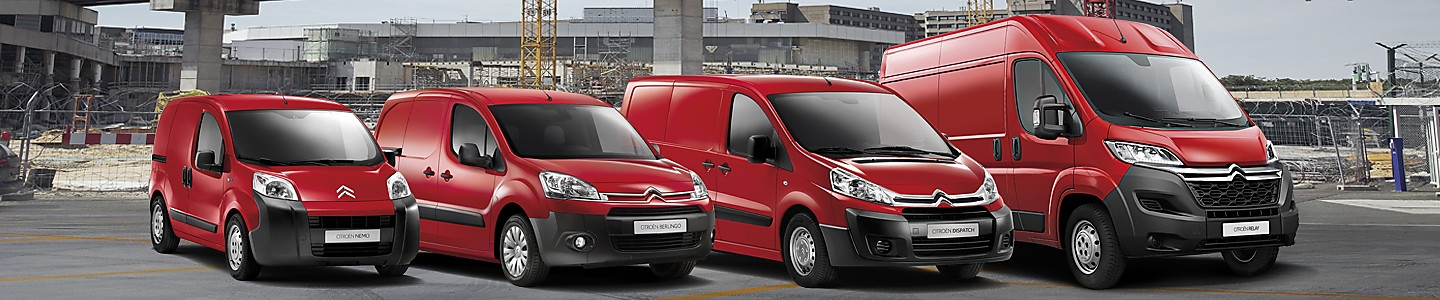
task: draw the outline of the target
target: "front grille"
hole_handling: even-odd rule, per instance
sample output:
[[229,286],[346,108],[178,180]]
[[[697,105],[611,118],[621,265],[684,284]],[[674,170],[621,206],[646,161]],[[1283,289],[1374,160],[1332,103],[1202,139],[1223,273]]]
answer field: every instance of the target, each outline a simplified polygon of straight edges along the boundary
[[387,255],[391,253],[392,242],[368,242],[366,243],[332,243],[328,244],[322,243],[312,243],[312,255],[319,257],[358,257]]
[[1213,211],[1207,211],[1207,216],[1210,218],[1239,218],[1262,217],[1274,216],[1279,214],[1279,208],[1261,208],[1263,209],[1239,210]]
[[989,253],[993,248],[994,244],[992,240],[993,235],[983,235],[976,237],[931,239],[923,237],[912,237],[912,251],[916,257],[942,257],[975,255]]
[[699,206],[679,206],[677,207],[649,208],[613,208],[609,211],[608,216],[619,217],[641,217],[664,216],[698,213],[704,213]]
[[610,235],[611,242],[617,251],[627,252],[665,251],[670,250],[690,249],[699,246],[702,238],[701,232],[686,232],[684,233],[650,234],[640,235]]
[[1238,179],[1229,181],[1191,181],[1187,183],[1200,206],[1208,208],[1227,207],[1247,207],[1276,204],[1278,197],[1278,186],[1279,180],[1247,180]]
[[990,214],[984,207],[978,206],[972,207],[944,208],[907,208],[902,211],[902,215],[907,221],[914,222],[937,221],[972,220],[977,219],[988,219],[993,217]]
[[308,218],[310,228],[315,229],[375,229],[390,228],[394,227],[394,216],[312,216]]
[[1282,235],[1256,235],[1252,236],[1229,237],[1203,240],[1196,249],[1199,250],[1216,250],[1233,249],[1250,248],[1272,246],[1280,246],[1284,244]]

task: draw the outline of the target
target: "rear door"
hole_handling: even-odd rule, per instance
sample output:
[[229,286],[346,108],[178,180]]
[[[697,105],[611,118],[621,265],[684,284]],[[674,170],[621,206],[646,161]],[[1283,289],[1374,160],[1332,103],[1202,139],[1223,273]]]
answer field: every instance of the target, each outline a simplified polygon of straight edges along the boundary
[[[1034,223],[1043,223],[1043,216],[1053,214],[1051,203],[1060,195],[1054,194],[1060,172],[1076,165],[1073,149],[1068,138],[1060,137],[1055,140],[1045,140],[1033,135],[1036,113],[1034,109],[1036,99],[1045,96],[1055,96],[1063,103],[1070,103],[1070,99],[1059,83],[1050,65],[1039,54],[1013,54],[1011,61],[1011,84],[1014,96],[1011,110],[1017,114],[1008,127],[1007,136],[1015,148],[1011,150],[1013,181],[1016,196],[1012,202],[1008,197],[1007,202],[1016,213],[1023,224],[1016,228],[1034,232],[1044,232],[1044,227]],[[1060,182],[1067,188],[1074,182]]]
[[725,150],[719,151],[715,161],[718,178],[716,188],[716,205],[717,215],[716,238],[720,240],[768,249],[778,249],[775,221],[776,192],[778,165],[789,166],[788,157],[783,149],[777,149],[780,157],[756,164],[747,161],[750,154],[747,148],[749,137],[753,135],[769,135],[773,146],[781,145],[773,123],[766,112],[753,97],[737,89],[726,89],[724,93],[726,103],[722,109],[728,117],[723,119],[727,126]]
[[499,177],[504,176],[503,162],[495,164],[499,170],[461,164],[459,160],[459,148],[466,143],[473,143],[480,149],[482,154],[497,160],[499,154],[496,138],[488,119],[470,101],[454,97],[446,97],[447,117],[438,114],[433,116],[446,120],[447,135],[442,138],[447,146],[438,154],[440,171],[435,206],[430,215],[435,220],[439,230],[436,234],[444,244],[482,253],[492,252],[494,231],[483,229],[495,225],[496,220],[487,220],[482,217],[491,209],[494,189]]

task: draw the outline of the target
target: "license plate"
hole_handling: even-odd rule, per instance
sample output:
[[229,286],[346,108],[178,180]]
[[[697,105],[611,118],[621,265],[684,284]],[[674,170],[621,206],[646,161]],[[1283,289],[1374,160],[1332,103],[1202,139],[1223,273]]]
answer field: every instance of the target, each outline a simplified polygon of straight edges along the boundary
[[676,220],[640,221],[634,221],[634,234],[653,234],[674,233],[687,232],[687,219],[678,219]]
[[1256,221],[1254,222],[1224,223],[1222,227],[1222,233],[1223,237],[1245,236],[1270,234],[1269,221]]
[[979,236],[979,223],[962,223],[960,224],[928,224],[927,233],[926,237],[931,239],[944,238],[975,237]]
[[364,229],[362,230],[327,230],[326,232],[325,243],[352,243],[375,242],[380,242],[380,229]]

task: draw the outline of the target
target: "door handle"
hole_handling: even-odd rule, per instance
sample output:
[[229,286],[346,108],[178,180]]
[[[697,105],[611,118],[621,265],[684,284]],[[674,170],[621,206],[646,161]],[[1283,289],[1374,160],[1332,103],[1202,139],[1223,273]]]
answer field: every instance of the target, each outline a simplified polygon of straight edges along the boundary
[[1016,161],[1020,161],[1022,156],[1021,145],[1021,141],[1019,136],[1014,136],[1016,137],[1012,137],[1012,158]]
[[427,167],[422,173],[427,178],[434,176],[436,174],[432,169]]
[[181,173],[182,181],[182,185],[187,188],[192,187],[192,171],[187,165],[182,168],[182,175]]
[[718,168],[722,173],[723,174],[728,174],[732,169],[728,166],[728,162],[726,163],[722,163]]
[[701,164],[704,168],[704,169],[708,171],[716,166],[713,162],[707,159],[707,160],[701,163]]
[[453,178],[453,175],[447,170],[440,174],[440,177],[448,181],[448,180]]
[[1003,157],[1002,151],[1002,144],[1000,138],[994,138],[993,141],[993,157],[995,161],[1001,161]]

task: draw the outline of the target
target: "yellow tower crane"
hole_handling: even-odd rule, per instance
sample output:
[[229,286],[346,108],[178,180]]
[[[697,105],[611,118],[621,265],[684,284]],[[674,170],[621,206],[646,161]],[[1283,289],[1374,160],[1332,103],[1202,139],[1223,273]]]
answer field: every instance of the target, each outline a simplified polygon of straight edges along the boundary
[[555,45],[556,39],[557,9],[556,0],[522,0],[521,64],[520,68],[521,72],[518,85],[529,88],[548,89],[554,89],[558,83],[556,49]]
[[966,9],[967,21],[967,27],[974,26],[986,23],[994,19],[994,12],[992,0],[968,0],[968,4]]

